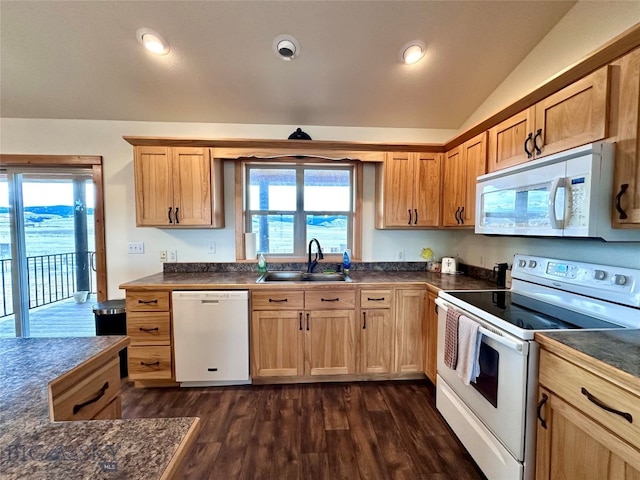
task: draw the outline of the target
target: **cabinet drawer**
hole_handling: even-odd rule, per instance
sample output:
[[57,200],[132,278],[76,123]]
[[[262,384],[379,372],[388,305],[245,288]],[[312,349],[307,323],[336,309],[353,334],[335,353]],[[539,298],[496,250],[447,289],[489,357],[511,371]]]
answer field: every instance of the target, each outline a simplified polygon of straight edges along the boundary
[[[614,432],[636,448],[640,447],[640,398],[618,386],[559,357],[543,350],[540,353],[540,384],[558,396],[562,398],[606,428]],[[593,402],[599,402],[604,406],[631,416],[632,424],[621,415],[606,410]],[[588,398],[587,394],[592,395],[592,401]]]
[[91,419],[104,409],[120,392],[120,380],[119,357],[116,357],[79,381],[66,390],[52,397],[52,416],[54,421],[81,420],[87,420]]
[[122,418],[121,409],[121,399],[120,394],[104,408],[93,417],[93,420],[113,420]]
[[171,346],[134,346],[128,348],[128,367],[130,380],[141,380],[172,379],[172,373]]
[[127,312],[140,311],[169,311],[169,299],[170,297],[169,292],[149,292],[139,291],[141,292],[133,291],[135,292],[128,291],[126,297],[126,308]]
[[127,319],[127,333],[131,338],[131,345],[170,345],[170,312],[136,312],[128,314]]
[[390,308],[391,304],[391,290],[387,289],[388,290],[361,290],[360,295],[360,304],[361,308]]
[[251,296],[252,309],[269,310],[296,309],[304,309],[304,291],[293,291],[279,290],[277,291],[269,291],[253,292]]
[[327,290],[325,291],[305,291],[305,309],[309,310],[340,309],[355,309],[355,290]]

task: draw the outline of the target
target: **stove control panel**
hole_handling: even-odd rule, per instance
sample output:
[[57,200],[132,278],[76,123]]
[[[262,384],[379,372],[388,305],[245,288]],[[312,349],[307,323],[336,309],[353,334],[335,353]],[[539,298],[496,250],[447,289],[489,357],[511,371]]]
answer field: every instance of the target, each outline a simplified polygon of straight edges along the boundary
[[551,287],[596,298],[605,298],[611,301],[640,308],[640,270],[572,261],[554,259],[524,255],[515,255],[512,274],[513,279]]

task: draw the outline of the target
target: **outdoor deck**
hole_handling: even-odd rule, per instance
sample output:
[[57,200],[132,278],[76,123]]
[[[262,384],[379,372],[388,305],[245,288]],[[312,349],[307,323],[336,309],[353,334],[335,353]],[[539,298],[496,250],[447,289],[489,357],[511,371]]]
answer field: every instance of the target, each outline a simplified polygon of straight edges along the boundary
[[[95,336],[95,323],[93,309],[97,302],[95,294],[89,296],[86,302],[78,304],[72,298],[35,308],[29,311],[30,324],[31,328],[30,337],[50,337]],[[15,323],[14,314],[0,318],[0,338],[15,337]]]

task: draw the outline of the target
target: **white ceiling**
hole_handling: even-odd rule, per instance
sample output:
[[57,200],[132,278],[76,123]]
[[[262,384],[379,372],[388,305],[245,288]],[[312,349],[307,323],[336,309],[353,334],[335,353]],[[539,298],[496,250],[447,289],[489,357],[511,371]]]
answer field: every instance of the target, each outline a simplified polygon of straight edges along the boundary
[[[564,15],[576,1],[90,1],[0,1],[0,116],[12,118],[42,118],[383,127],[457,129]],[[160,58],[145,51],[136,41],[135,32],[140,26],[156,29],[170,42],[171,52]],[[300,44],[300,56],[289,63],[280,59],[271,48],[275,37],[284,33],[293,34]],[[428,52],[422,62],[411,67],[399,63],[400,47],[414,38],[426,41]]]

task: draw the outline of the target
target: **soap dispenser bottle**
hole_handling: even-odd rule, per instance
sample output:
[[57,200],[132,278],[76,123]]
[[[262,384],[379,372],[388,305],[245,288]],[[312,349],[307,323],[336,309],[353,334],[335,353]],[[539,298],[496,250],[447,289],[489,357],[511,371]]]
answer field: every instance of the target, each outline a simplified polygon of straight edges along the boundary
[[343,255],[343,259],[342,268],[344,274],[347,275],[349,274],[350,266],[351,265],[350,258],[350,254],[349,250],[346,250]]
[[267,271],[267,265],[266,260],[262,252],[261,252],[258,258],[258,272],[261,273],[266,273]]

